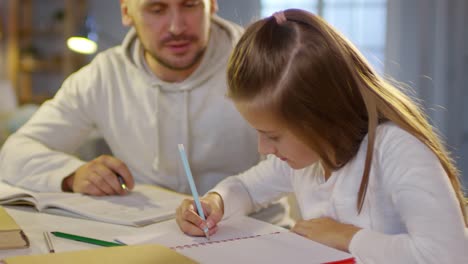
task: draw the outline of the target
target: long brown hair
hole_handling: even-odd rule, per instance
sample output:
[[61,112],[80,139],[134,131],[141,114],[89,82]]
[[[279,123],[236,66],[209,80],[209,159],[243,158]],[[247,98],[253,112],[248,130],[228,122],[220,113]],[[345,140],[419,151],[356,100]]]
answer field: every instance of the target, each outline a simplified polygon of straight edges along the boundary
[[284,21],[277,21],[274,16],[257,21],[248,27],[231,55],[227,71],[229,88],[228,96],[236,102],[251,107],[265,107],[274,112],[302,140],[317,152],[323,165],[330,170],[339,169],[355,156],[364,137],[368,134],[368,144],[364,169],[357,202],[357,210],[361,211],[366,193],[371,167],[376,128],[380,123],[391,121],[417,138],[432,150],[438,158],[449,178],[458,198],[463,215],[466,216],[464,200],[459,181],[459,173],[437,134],[429,123],[423,111],[412,99],[377,74],[354,46],[321,18],[302,10],[290,9],[284,11]]

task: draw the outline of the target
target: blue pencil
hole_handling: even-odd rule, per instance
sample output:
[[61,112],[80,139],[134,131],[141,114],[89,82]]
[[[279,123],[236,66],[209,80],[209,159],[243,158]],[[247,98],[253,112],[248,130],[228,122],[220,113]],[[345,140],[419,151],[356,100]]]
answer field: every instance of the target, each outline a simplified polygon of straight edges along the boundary
[[[180,153],[181,158],[187,178],[189,182],[190,187],[197,209],[199,215],[205,222],[206,220],[200,201],[199,197],[198,192],[195,185],[191,171],[185,151],[183,144],[178,144],[178,148]],[[204,226],[206,227],[203,229],[205,236],[209,239],[208,227]]]

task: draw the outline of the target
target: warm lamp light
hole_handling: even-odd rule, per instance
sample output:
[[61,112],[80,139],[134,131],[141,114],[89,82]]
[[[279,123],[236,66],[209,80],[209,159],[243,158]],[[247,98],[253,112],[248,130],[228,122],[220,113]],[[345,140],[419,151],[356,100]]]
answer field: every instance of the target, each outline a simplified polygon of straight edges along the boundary
[[97,43],[92,40],[85,37],[73,36],[74,37],[70,37],[67,41],[67,45],[70,50],[80,53],[85,54],[92,54],[96,52],[98,47]]
[[68,48],[73,51],[84,54],[92,54],[96,52],[98,48],[97,39],[98,41],[98,36],[95,23],[91,16],[86,17],[84,25],[82,26],[77,34],[68,38],[67,43]]

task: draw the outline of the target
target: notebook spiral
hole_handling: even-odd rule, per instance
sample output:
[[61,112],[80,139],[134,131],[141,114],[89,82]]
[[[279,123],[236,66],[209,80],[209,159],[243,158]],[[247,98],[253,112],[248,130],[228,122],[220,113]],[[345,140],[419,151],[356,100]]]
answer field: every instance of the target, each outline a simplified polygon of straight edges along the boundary
[[[253,235],[251,236],[240,237],[227,239],[214,241],[210,241],[198,243],[189,244],[176,246],[174,247],[169,247],[174,250],[178,250],[189,249],[195,247],[207,246],[208,245],[222,243],[236,241],[240,240],[256,238],[264,235]],[[282,232],[274,232],[267,235],[273,235],[281,233]]]

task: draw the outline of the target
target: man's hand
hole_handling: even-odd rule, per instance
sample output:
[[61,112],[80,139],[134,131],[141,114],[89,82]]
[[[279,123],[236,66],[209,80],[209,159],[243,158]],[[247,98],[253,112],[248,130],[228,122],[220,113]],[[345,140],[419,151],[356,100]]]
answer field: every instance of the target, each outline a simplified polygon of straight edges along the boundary
[[349,245],[354,234],[358,232],[361,228],[348,224],[344,224],[337,221],[331,218],[323,217],[324,218],[319,218],[307,220],[301,220],[297,221],[295,225],[292,229],[292,231],[307,238],[325,245],[344,251],[349,252]]
[[204,236],[203,230],[206,225],[209,229],[209,234],[210,236],[217,232],[217,223],[222,219],[224,212],[223,205],[223,201],[220,195],[216,193],[209,193],[204,197],[200,199],[201,204],[203,208],[206,219],[206,224],[198,214],[193,199],[185,199],[182,203],[178,208],[176,212],[176,221],[182,231],[186,234],[194,236]]
[[62,183],[62,190],[98,196],[111,195],[122,195],[127,193],[122,188],[116,175],[121,175],[128,189],[133,189],[134,185],[133,177],[125,164],[117,158],[107,155],[103,155],[78,168],[74,173],[64,179]]

